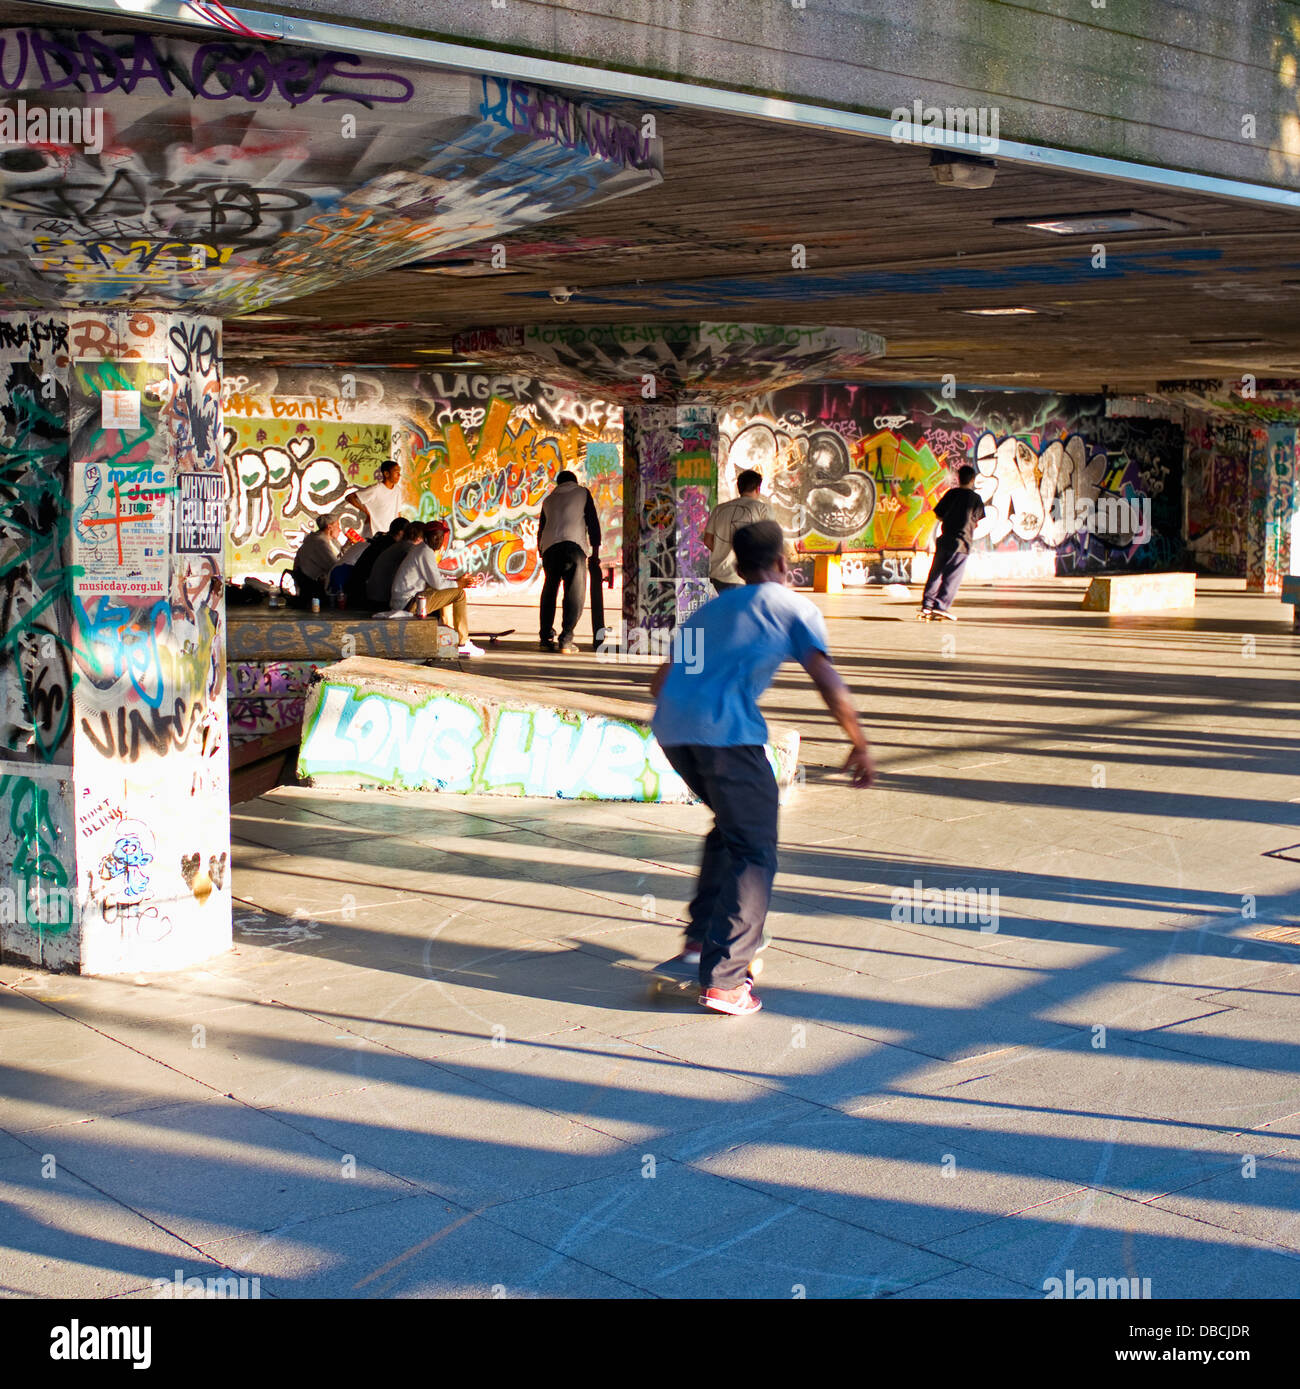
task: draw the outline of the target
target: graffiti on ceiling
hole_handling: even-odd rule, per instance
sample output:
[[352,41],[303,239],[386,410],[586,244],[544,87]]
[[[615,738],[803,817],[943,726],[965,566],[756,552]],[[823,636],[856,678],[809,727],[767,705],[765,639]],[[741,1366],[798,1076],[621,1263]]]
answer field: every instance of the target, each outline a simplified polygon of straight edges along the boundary
[[96,304],[243,313],[514,230],[568,211],[650,186],[662,178],[662,147],[637,121],[513,80],[405,66],[341,51],[316,51],[227,39],[197,44],[145,33],[113,34],[23,28],[0,30],[0,308]]
[[668,323],[664,324],[554,325],[474,329],[453,338],[454,351],[501,368],[546,377],[578,392],[594,391],[626,404],[668,399],[691,392],[729,399],[812,380],[829,378],[864,366],[885,354],[884,338],[855,328],[741,323]]

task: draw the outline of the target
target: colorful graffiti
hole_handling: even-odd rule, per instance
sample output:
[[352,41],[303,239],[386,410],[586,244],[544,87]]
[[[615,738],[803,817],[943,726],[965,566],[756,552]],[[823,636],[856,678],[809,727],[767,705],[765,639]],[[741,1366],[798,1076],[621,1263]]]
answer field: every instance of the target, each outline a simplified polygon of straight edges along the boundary
[[960,392],[951,401],[938,393],[849,386],[794,387],[722,415],[720,487],[733,496],[737,473],[752,468],[764,475],[766,495],[799,554],[835,551],[854,557],[849,582],[906,582],[912,555],[931,546],[936,528],[932,508],[965,462],[974,466],[988,513],[976,533],[976,550],[1010,555],[1030,548],[1051,550],[1058,572],[1151,565],[1168,558],[1180,522],[1171,505],[1159,511],[1160,535],[1132,521],[1152,514],[1152,491],[1164,492],[1181,474],[1181,434],[1164,422],[1105,420],[1100,399]]
[[624,490],[624,531],[641,537],[636,566],[623,566],[623,615],[630,630],[674,628],[713,595],[708,580],[709,555],[702,538],[710,510],[716,502],[716,413],[710,405],[652,405],[629,407]]
[[1250,464],[1253,430],[1247,425],[1231,422],[1203,422],[1189,427],[1186,466],[1186,537],[1190,558],[1201,569],[1228,575],[1246,575],[1246,537],[1248,524]]
[[[219,527],[189,527],[181,544],[178,478],[186,476],[220,507],[220,329],[215,321],[136,311],[75,312],[51,333],[29,314],[5,319],[7,381],[0,400],[10,445],[0,522],[9,604],[0,671],[6,715],[5,782],[31,781],[31,791],[19,791],[0,849],[1,888],[22,890],[30,867],[42,878],[54,860],[75,900],[75,931],[65,927],[52,945],[47,930],[5,926],[5,950],[51,967],[97,971],[171,967],[210,955],[229,939],[228,909],[199,930],[171,931],[183,921],[167,905],[180,890],[178,835],[199,840],[212,855],[228,854],[224,624]],[[72,764],[61,777],[18,771],[34,762]],[[27,477],[37,444],[50,472],[43,481]],[[134,405],[120,419],[107,408],[113,392]],[[153,957],[152,947],[170,936],[167,958]]]
[[[342,667],[337,678],[327,678],[310,693],[298,771],[316,785],[365,786],[578,799],[685,802],[693,799],[644,723],[592,713],[572,712],[440,690],[402,697],[343,678]],[[784,787],[795,779],[798,739],[792,731],[768,750],[775,774]]]
[[1281,594],[1283,578],[1291,573],[1292,536],[1294,520],[1300,498],[1297,494],[1298,436],[1296,426],[1272,426],[1268,432],[1268,471],[1265,506],[1264,565],[1264,593]]
[[[6,211],[0,270],[18,303],[151,304],[237,314],[513,230],[578,207],[650,186],[662,177],[659,141],[642,138],[640,125],[521,83],[392,64],[346,52],[261,45],[228,36],[201,45],[159,35],[20,28],[0,31],[6,89],[23,93],[29,119],[0,176]],[[375,121],[373,114],[397,109],[403,118]]]
[[313,697],[307,716],[298,773],[324,785],[339,777],[355,783],[417,789],[543,796],[570,799],[685,801],[690,796],[645,726],[592,715],[565,717],[549,710],[494,707],[452,694],[434,694],[414,705],[349,684],[325,681]]
[[[470,574],[478,587],[522,587],[541,582],[536,546],[541,504],[559,470],[569,468],[592,487],[602,525],[602,558],[618,562],[622,527],[621,411],[607,403],[573,396],[529,377],[403,372],[332,373],[245,368],[228,394],[228,456],[240,475],[232,478],[235,538],[250,535],[279,496],[307,522],[321,510],[331,509],[351,486],[371,481],[369,461],[355,475],[337,436],[376,440],[369,448],[370,460],[391,454],[402,464],[401,511],[410,518],[446,520],[451,529],[445,567]],[[231,562],[233,575],[259,573],[270,542],[251,540],[236,547]],[[307,526],[282,526],[283,538],[269,546],[277,556],[291,554]],[[305,473],[315,462],[316,496],[293,492],[293,469]],[[290,454],[310,447],[301,440],[321,440],[317,449],[296,462]],[[391,444],[379,447],[383,430],[391,430]]]
[[391,425],[254,418],[233,418],[225,432],[225,464],[227,485],[232,502],[226,546],[227,571],[236,579],[254,576],[274,581],[293,563],[294,554],[304,538],[315,529],[315,517],[338,510],[352,526],[363,519],[354,507],[344,505],[347,493],[375,482],[380,464],[391,457]]
[[227,687],[230,735],[232,746],[270,734],[300,727],[304,714],[306,696],[318,669],[315,662],[233,663],[229,668]]

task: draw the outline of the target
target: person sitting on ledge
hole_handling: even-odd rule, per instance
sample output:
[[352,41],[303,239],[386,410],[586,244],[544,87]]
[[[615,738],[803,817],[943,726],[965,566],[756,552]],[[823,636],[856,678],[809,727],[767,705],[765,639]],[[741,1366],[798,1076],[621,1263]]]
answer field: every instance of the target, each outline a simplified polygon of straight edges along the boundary
[[346,588],[349,608],[364,608],[367,604],[367,584],[376,562],[385,551],[395,544],[406,539],[410,524],[407,519],[399,516],[393,520],[387,531],[381,533],[370,540],[353,565]]
[[423,534],[402,562],[394,579],[391,596],[393,609],[417,613],[423,603],[425,614],[438,614],[441,622],[444,609],[451,607],[453,626],[459,643],[458,654],[462,656],[483,656],[483,649],[469,641],[466,588],[469,579],[465,576],[453,577],[439,569],[438,553],[446,543],[450,531],[444,522],[434,520],[423,527]]
[[391,609],[391,591],[396,573],[417,542],[424,540],[425,522],[414,521],[409,524],[402,538],[393,542],[380,553],[374,562],[365,584],[366,605],[374,611],[385,611]]
[[341,519],[331,514],[316,517],[316,532],[305,539],[295,555],[292,572],[297,595],[294,605],[301,608],[310,608],[313,599],[324,601],[326,597],[326,586],[330,573],[339,558],[339,540],[342,532]]

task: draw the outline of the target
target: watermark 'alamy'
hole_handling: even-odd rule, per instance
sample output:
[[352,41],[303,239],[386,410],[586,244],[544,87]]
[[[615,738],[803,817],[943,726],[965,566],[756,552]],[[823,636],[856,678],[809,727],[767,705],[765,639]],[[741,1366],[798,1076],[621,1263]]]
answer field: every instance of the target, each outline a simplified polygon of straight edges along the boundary
[[249,1300],[260,1299],[260,1276],[246,1277],[232,1274],[224,1276],[186,1277],[183,1270],[176,1269],[173,1278],[156,1278],[152,1280],[156,1297],[163,1299],[218,1299]]
[[596,653],[598,661],[618,664],[641,663],[651,659],[682,664],[687,674],[698,674],[703,668],[703,632],[691,626],[680,626],[670,629],[629,628],[625,620],[616,628],[607,628]]
[[922,880],[916,879],[911,888],[899,887],[892,890],[891,920],[896,923],[953,925],[979,923],[982,932],[997,932],[998,926],[1000,889],[935,888],[925,889]]
[[1126,497],[1110,494],[1096,498],[1078,497],[1071,491],[1054,500],[1053,513],[1059,513],[1067,534],[1081,533],[1130,539],[1133,544],[1145,544],[1151,539],[1152,529],[1151,501],[1149,497]]
[[68,927],[75,920],[75,897],[73,889],[59,885],[50,885],[45,879],[35,878],[24,892],[17,892],[9,886],[0,887],[0,925],[16,924],[49,927]]
[[0,145],[80,146],[85,153],[98,155],[103,149],[104,113],[101,107],[85,106],[59,107],[29,106],[24,99],[19,99],[14,107],[0,105]]
[[1116,1278],[1076,1277],[1073,1269],[1067,1269],[1065,1280],[1053,1276],[1043,1281],[1045,1300],[1064,1299],[1088,1300],[1093,1299],[1151,1299],[1151,1278],[1126,1277]]
[[909,143],[931,145],[950,144],[959,150],[968,145],[978,145],[981,155],[992,156],[997,152],[999,144],[999,107],[950,107],[924,106],[919,98],[914,100],[912,108],[898,107],[891,111],[891,139],[896,143]]

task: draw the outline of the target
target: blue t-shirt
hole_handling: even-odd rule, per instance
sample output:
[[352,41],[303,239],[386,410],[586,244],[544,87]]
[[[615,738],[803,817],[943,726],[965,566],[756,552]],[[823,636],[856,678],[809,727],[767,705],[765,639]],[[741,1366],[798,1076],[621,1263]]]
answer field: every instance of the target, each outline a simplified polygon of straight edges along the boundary
[[660,693],[651,728],[662,747],[690,744],[712,746],[763,745],[767,739],[766,725],[757,704],[783,661],[801,661],[815,649],[828,654],[829,644],[825,620],[813,603],[779,583],[765,582],[728,590],[699,609],[673,633],[672,666]]

